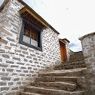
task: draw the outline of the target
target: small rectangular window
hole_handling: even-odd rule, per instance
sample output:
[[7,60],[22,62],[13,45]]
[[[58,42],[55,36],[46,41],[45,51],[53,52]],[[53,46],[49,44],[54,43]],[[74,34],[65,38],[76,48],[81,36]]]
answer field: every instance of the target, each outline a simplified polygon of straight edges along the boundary
[[24,42],[34,46],[37,47],[38,47],[38,34],[40,33],[36,32],[38,31],[34,29],[31,25],[27,24],[27,22],[24,22],[24,31],[23,40]]
[[21,17],[23,22],[22,29],[20,33],[20,37],[19,42],[22,44],[30,47],[33,48],[40,50],[42,50],[41,36],[42,30],[47,28],[46,22],[45,24],[39,17],[41,16],[39,16],[35,13],[34,12],[34,11],[29,8],[25,7],[21,9],[20,12]]
[[[28,15],[26,16],[27,15],[23,16],[22,14],[23,23],[22,30],[20,34],[20,43],[28,46],[36,49],[42,50],[41,39],[41,32],[43,28],[42,26],[41,28],[41,24],[39,28],[39,23],[36,23],[38,22],[32,19],[34,18],[30,19],[32,18],[30,18],[31,16],[28,17]],[[36,22],[32,22],[34,21]]]

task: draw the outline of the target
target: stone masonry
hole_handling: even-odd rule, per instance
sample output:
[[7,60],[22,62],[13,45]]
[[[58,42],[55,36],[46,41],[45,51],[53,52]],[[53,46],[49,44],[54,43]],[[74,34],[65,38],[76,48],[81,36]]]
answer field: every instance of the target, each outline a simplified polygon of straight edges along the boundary
[[[53,70],[44,72],[40,72],[37,78],[32,82],[28,85],[24,87],[24,88],[20,93],[19,95],[88,95],[86,94],[87,90],[86,88],[87,88],[85,77],[87,69],[85,64],[84,59],[80,60],[78,60],[79,56],[78,54],[77,56],[77,60],[71,60],[63,64],[59,64],[56,66],[55,66]],[[75,59],[74,56],[73,59]],[[90,93],[89,95],[91,95]]]
[[88,89],[88,93],[85,95],[95,95],[95,32],[93,33],[91,33],[84,36],[80,38],[82,44],[84,57],[85,57],[85,61],[87,66],[87,73],[86,77],[88,86],[87,85]]
[[24,7],[21,3],[16,0],[9,0],[9,3],[5,6],[4,10],[0,13],[0,36],[3,40],[2,42],[0,39],[0,95],[15,95],[15,91],[16,92],[28,83],[36,77],[38,72],[41,70],[46,70],[44,69],[50,66],[52,67],[54,65],[60,63],[60,52],[59,45],[58,34],[53,31],[52,29],[48,28],[42,31],[42,36],[41,34],[42,40],[42,51],[37,50],[32,48],[30,48],[24,45],[20,44],[19,43],[19,35],[21,30],[22,24],[22,20],[18,11]]

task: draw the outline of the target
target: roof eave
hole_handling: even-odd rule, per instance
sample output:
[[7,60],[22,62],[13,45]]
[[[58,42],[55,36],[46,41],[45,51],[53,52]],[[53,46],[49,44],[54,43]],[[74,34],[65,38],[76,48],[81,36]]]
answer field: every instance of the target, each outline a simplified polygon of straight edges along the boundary
[[56,33],[59,34],[61,34],[56,30],[46,21],[39,15],[29,6],[22,0],[17,0],[24,5],[26,7],[33,12],[33,14],[37,16],[38,18],[42,20],[43,24],[44,23]]

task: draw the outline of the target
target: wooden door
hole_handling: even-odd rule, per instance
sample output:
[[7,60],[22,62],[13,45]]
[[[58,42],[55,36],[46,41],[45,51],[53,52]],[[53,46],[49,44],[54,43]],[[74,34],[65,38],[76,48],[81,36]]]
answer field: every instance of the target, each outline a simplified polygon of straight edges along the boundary
[[60,42],[60,47],[61,59],[62,62],[65,62],[67,59],[66,47],[64,43]]

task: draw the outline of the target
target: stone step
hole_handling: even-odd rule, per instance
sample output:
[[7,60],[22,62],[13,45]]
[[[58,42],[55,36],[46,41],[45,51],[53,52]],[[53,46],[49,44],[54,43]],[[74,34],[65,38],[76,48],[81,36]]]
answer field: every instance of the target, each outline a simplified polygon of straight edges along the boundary
[[69,61],[72,62],[74,62],[84,60],[84,57],[82,56],[83,57],[79,56],[74,55],[70,56],[70,57]]
[[62,90],[73,91],[77,88],[76,84],[72,83],[62,82],[35,82],[31,83],[31,86],[41,87],[48,88],[58,89]]
[[68,65],[64,65],[63,68],[60,69],[68,69],[81,68],[85,68],[87,66],[84,64],[72,64]]
[[86,67],[86,63],[85,65],[84,61],[76,61],[78,62],[74,62],[70,63],[69,62],[61,64],[60,64],[54,67],[54,71],[55,70],[68,69],[81,68],[85,68]]
[[39,77],[48,76],[84,76],[86,72],[87,68],[76,68],[78,69],[74,69],[64,70],[57,70],[44,72],[39,74]]
[[79,52],[74,52],[74,54],[70,55],[70,60],[69,58],[70,62],[74,61],[73,62],[84,60],[83,52],[81,51]]
[[[26,92],[35,93],[37,93],[45,95],[83,95],[84,93],[84,91],[75,91],[73,92],[61,90],[49,89],[48,89],[41,87],[27,86],[29,87],[26,87],[24,91]],[[30,93],[30,95],[31,95],[31,94]],[[34,94],[34,95],[35,95],[36,94]]]
[[21,92],[20,95],[43,95],[41,94],[35,93],[25,92]]
[[83,77],[70,76],[42,76],[44,77],[40,77],[36,78],[35,82],[66,82],[73,83],[77,83],[77,81],[81,78]]

